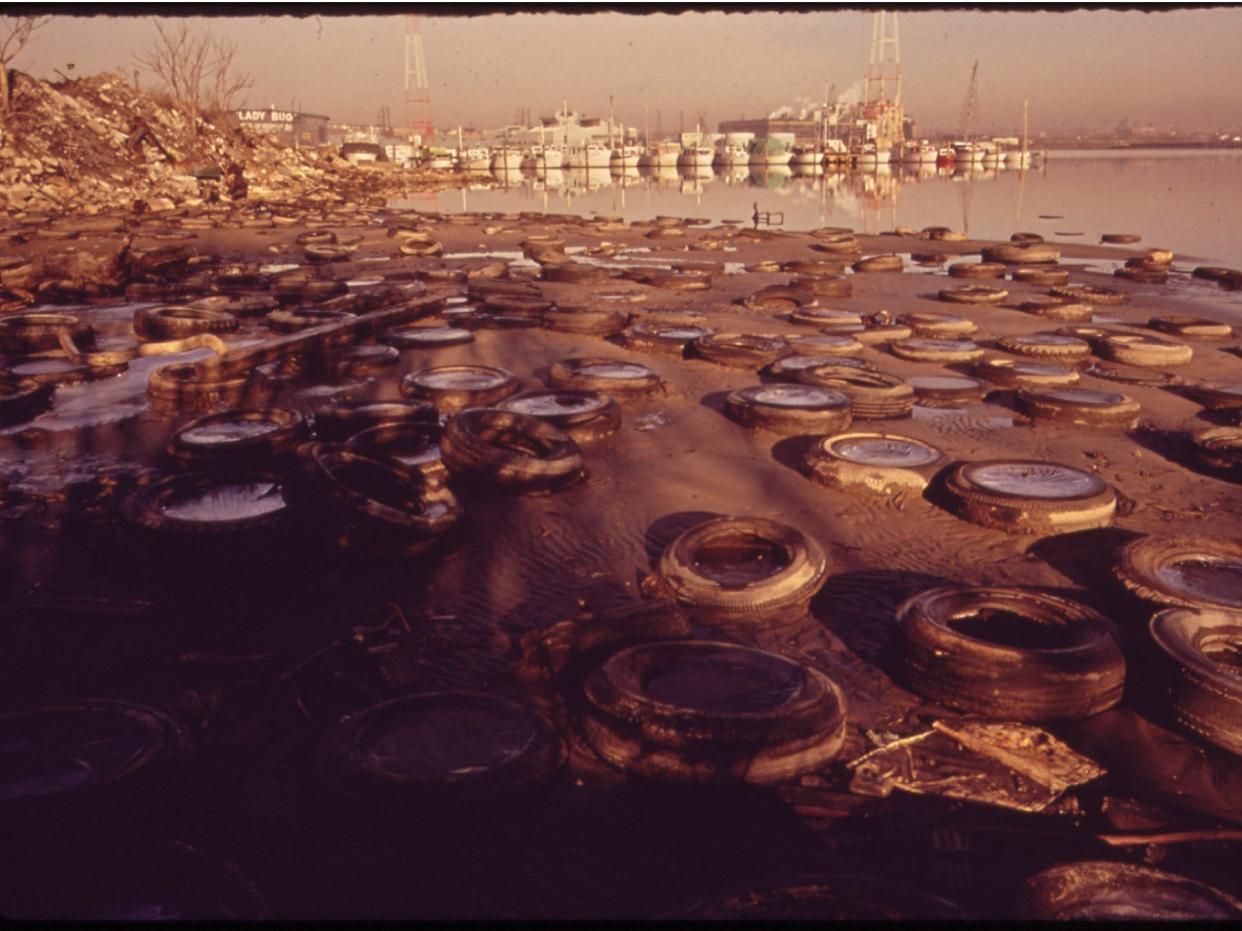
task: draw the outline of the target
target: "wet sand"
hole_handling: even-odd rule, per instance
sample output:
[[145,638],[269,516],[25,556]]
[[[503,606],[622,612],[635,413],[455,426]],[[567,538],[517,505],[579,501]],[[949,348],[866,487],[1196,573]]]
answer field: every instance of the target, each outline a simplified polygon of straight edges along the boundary
[[[842,762],[869,750],[867,732],[909,734],[942,713],[894,683],[884,651],[895,606],[912,593],[944,584],[1045,586],[1093,606],[1117,621],[1130,648],[1145,636],[1145,620],[1109,579],[1113,550],[1139,533],[1196,534],[1232,539],[1242,512],[1235,485],[1184,462],[1175,437],[1224,422],[1173,391],[1082,376],[1077,387],[1122,392],[1141,403],[1140,428],[1132,433],[1048,422],[1033,424],[1014,409],[1013,391],[990,386],[985,400],[956,410],[916,407],[912,419],[855,422],[852,429],[909,435],[943,448],[947,462],[1008,457],[1050,460],[1094,472],[1117,489],[1121,506],[1111,528],[1044,538],[1012,536],[968,523],[918,495],[870,496],[832,490],[809,481],[797,469],[807,439],[744,429],[722,414],[725,393],[761,381],[752,371],[628,349],[601,338],[536,329],[478,330],[471,344],[432,350],[402,350],[401,361],[358,396],[397,399],[400,376],[427,366],[473,363],[506,368],[529,390],[543,387],[549,364],[564,357],[592,356],[640,362],[658,372],[668,389],[662,397],[622,400],[623,424],[617,435],[585,448],[587,481],[548,496],[516,497],[476,490],[462,493],[468,523],[463,546],[425,567],[345,565],[290,598],[279,622],[257,624],[244,611],[204,639],[237,654],[321,643],[371,605],[394,600],[410,614],[455,615],[466,649],[422,673],[426,685],[508,688],[521,636],[588,609],[603,610],[639,599],[639,582],[674,536],[710,514],[768,517],[800,528],[826,548],[831,570],[806,622],[789,629],[739,634],[742,640],[801,660],[827,673],[849,696],[849,722]],[[666,291],[624,280],[586,286],[537,281],[544,294],[558,303],[586,302],[593,291],[623,287],[646,295],[631,308],[693,308],[718,332],[811,336],[816,330],[742,307],[739,301],[763,286],[785,284],[791,275],[741,270],[763,260],[826,259],[807,234],[780,233],[763,242],[728,239],[729,249],[695,249],[700,240],[721,238],[720,228],[687,227],[684,238],[648,239],[646,225],[602,232],[574,223],[478,218],[472,223],[438,222],[432,227],[447,256],[517,258],[520,240],[536,232],[563,235],[569,251],[612,242],[617,266],[722,261],[729,265],[705,291]],[[524,876],[543,870],[548,914],[653,914],[715,887],[711,879],[658,855],[642,867],[621,857],[626,811],[642,820],[642,844],[657,844],[660,804],[617,799],[625,780],[576,747],[555,804],[571,825],[585,807],[607,822],[597,850],[585,855],[565,825],[530,844],[547,848],[518,871]],[[1242,822],[1242,764],[1216,751],[1207,751],[1147,720],[1142,682],[1134,682],[1122,706],[1085,722],[1048,728],[1110,769],[1106,791]],[[895,236],[859,236],[863,255],[906,252],[906,271],[852,274],[853,298],[819,298],[819,306],[899,315],[916,310],[965,316],[980,326],[972,339],[996,358],[1015,358],[993,347],[999,337],[1050,331],[1063,324],[1020,311],[1019,303],[1047,294],[1047,288],[1020,281],[965,281],[910,263],[910,250],[972,259],[987,242],[935,242]],[[1228,320],[1211,302],[1217,286],[1179,273],[1169,286],[1142,285],[1071,266],[1071,282],[1123,290],[1128,303],[1096,307],[1096,324],[1139,328],[1153,315],[1177,313]],[[232,263],[302,263],[301,225],[280,230],[201,230],[189,246]],[[382,226],[329,225],[362,237],[354,261],[330,266],[335,277],[357,281],[457,260],[401,257]],[[305,798],[265,782],[238,753],[239,804],[273,832],[304,815]],[[40,531],[27,519],[7,525],[5,557],[25,551],[7,586],[14,597],[47,574],[35,552],[58,552],[55,539],[22,539]],[[266,876],[279,913],[308,914],[302,882],[280,882],[257,854],[271,844],[242,829],[230,829],[246,868]],[[1242,382],[1235,341],[1192,341],[1194,361],[1173,370],[1187,380]],[[1004,916],[985,888],[993,874],[1019,882],[1033,854],[1025,850],[972,872],[952,890],[964,906]],[[808,829],[833,851],[834,821],[789,790],[787,835],[772,829],[763,836],[796,862],[789,838]],[[123,429],[129,458],[166,469],[156,455],[167,433],[191,417],[163,418],[146,412]],[[882,346],[868,346],[859,356],[902,378],[970,369],[898,359]],[[1000,306],[953,304],[935,299],[937,290],[974,284],[1004,287],[1010,295]],[[1063,260],[1122,261],[1147,247],[1062,246]],[[863,832],[861,872],[884,874],[883,827]],[[900,823],[906,811],[944,812],[939,801],[866,800]],[[709,843],[744,842],[754,810],[723,807],[739,820]],[[13,436],[0,441],[6,470],[27,456]],[[603,893],[587,871],[619,870],[616,890]],[[266,765],[296,782],[294,752]],[[511,261],[510,277],[534,276],[534,262]],[[72,442],[57,436],[63,468],[73,461]],[[845,789],[830,777],[818,782],[828,797]],[[229,344],[265,333],[249,323]],[[66,557],[52,574],[67,592]],[[464,288],[431,282],[430,290],[464,294]],[[578,899],[562,889],[576,880],[586,884]],[[332,592],[316,613],[311,592]],[[498,896],[503,902],[526,902],[528,892]],[[905,877],[918,887],[932,888],[932,877]],[[652,880],[658,864],[672,873],[662,883]],[[30,249],[59,247],[34,240]]]

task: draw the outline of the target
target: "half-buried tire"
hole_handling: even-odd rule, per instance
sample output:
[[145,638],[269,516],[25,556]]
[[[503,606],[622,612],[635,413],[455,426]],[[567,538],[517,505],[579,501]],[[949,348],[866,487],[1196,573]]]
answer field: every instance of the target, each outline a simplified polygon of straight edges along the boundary
[[755,385],[730,392],[725,401],[725,414],[732,420],[747,427],[766,429],[782,435],[794,435],[836,433],[847,428],[851,422],[850,403],[846,396],[835,390],[795,384]]
[[583,460],[579,445],[562,431],[538,418],[510,411],[488,408],[472,408],[460,412],[447,422],[441,438],[441,453],[446,466],[452,474],[488,481],[508,490],[520,492],[536,492],[556,490],[580,480],[583,475]]
[[1112,487],[1094,474],[1056,463],[1036,460],[987,460],[954,465],[944,477],[944,489],[953,511],[968,521],[1013,534],[1051,535],[1107,526],[1111,523],[1116,506],[1116,494]]

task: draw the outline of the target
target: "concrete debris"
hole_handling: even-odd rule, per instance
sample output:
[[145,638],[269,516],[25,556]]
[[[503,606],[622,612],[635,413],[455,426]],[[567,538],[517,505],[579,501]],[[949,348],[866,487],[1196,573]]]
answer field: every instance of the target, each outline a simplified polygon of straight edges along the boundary
[[449,186],[444,173],[353,166],[331,150],[315,148],[294,149],[244,129],[199,119],[196,128],[187,114],[164,98],[138,92],[120,75],[105,74],[53,84],[14,71],[12,112],[0,133],[0,214],[18,215],[68,213],[92,215],[111,210],[158,212],[208,203],[306,201],[332,205],[388,192]]

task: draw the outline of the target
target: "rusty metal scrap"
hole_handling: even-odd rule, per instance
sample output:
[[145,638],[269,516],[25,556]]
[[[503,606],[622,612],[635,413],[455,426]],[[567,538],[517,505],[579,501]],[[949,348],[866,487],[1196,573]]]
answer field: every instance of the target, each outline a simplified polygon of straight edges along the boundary
[[846,765],[853,771],[850,789],[857,794],[887,796],[895,789],[911,793],[936,795],[1029,812],[1044,811],[1069,787],[1082,784],[1104,775],[1104,769],[1040,729],[1022,724],[961,721],[936,721],[930,730],[894,741],[869,752]]

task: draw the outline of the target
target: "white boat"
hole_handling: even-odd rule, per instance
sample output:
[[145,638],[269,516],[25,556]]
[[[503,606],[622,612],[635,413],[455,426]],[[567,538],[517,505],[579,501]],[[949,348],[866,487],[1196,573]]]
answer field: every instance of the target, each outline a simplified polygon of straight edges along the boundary
[[453,168],[454,162],[450,156],[446,155],[433,155],[424,164],[425,167],[436,170],[447,170]]
[[905,143],[902,148],[901,155],[902,162],[908,164],[929,164],[934,165],[937,159],[937,148],[925,140],[921,142],[912,140]]
[[609,168],[615,170],[626,170],[638,167],[642,151],[640,147],[635,145],[622,145],[613,148],[610,153]]
[[709,146],[699,144],[684,147],[677,162],[679,167],[702,168],[710,168],[714,157],[714,152]]
[[656,143],[648,149],[652,166],[660,168],[676,168],[681,154],[681,146],[675,142],[666,141]]
[[1032,158],[1032,154],[1029,150],[1025,151],[1019,150],[1011,150],[1005,154],[1005,167],[1010,168],[1027,168],[1031,166]]
[[492,171],[517,171],[522,167],[523,155],[521,150],[514,147],[503,146],[493,149],[490,165]]
[[491,156],[486,148],[473,147],[460,150],[458,157],[458,167],[466,172],[484,173],[489,171],[491,166]]
[[749,162],[745,146],[729,143],[723,140],[717,144],[713,159],[713,164],[729,166],[736,165],[745,165]]
[[815,145],[794,145],[789,164],[792,169],[807,168],[822,164],[823,154]]
[[540,172],[559,169],[563,166],[563,153],[558,147],[552,146],[535,145],[530,150],[522,162],[521,168],[534,170]]
[[584,145],[568,147],[565,154],[564,167],[577,169],[588,168],[608,168],[611,160],[611,152],[607,146],[599,143],[588,143]]
[[953,142],[953,148],[957,166],[981,165],[986,153],[984,148],[977,142]]
[[984,167],[991,168],[997,168],[1003,165],[1005,160],[1005,154],[999,146],[992,143],[982,143],[983,152],[982,163]]
[[873,143],[866,143],[861,147],[857,156],[857,162],[860,167],[877,167],[881,165],[888,165],[891,159],[891,150],[884,148],[879,148]]

